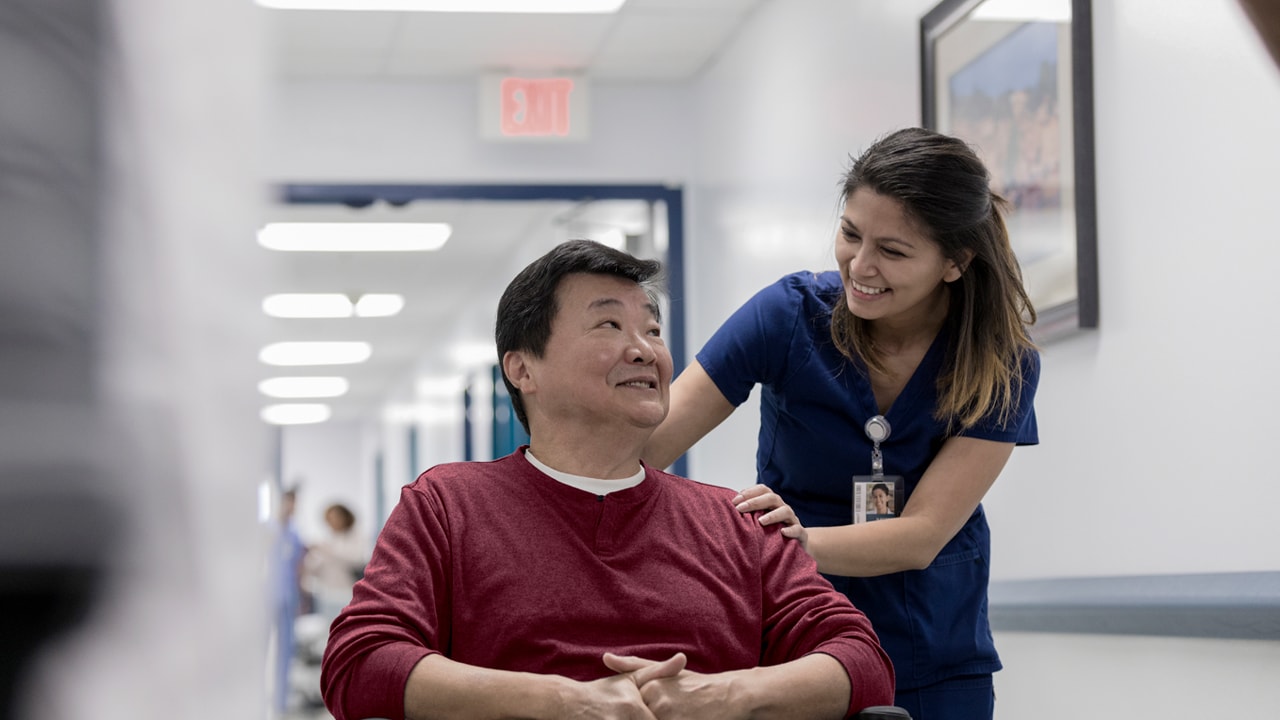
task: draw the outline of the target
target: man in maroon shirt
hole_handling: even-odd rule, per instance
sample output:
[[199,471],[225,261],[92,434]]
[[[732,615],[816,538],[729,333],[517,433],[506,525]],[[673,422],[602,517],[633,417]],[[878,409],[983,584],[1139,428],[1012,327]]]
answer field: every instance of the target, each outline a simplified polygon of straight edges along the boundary
[[433,718],[838,718],[893,701],[893,670],[865,616],[826,582],[800,546],[733,508],[734,492],[667,474],[641,463],[640,450],[667,412],[673,361],[662,339],[658,306],[647,286],[661,267],[588,240],[561,244],[517,275],[499,303],[496,337],[504,378],[518,418],[530,433],[530,445],[493,462],[453,463],[434,467],[404,488],[351,602],[334,623],[324,657],[322,683],[326,704],[338,720],[378,717],[426,720]]

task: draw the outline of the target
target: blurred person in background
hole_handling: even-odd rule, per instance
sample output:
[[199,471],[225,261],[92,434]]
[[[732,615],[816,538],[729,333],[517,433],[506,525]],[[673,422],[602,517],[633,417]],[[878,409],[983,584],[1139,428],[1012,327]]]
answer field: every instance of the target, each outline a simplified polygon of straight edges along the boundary
[[275,627],[274,708],[279,714],[289,710],[291,692],[290,669],[296,649],[295,621],[305,611],[302,584],[302,573],[307,550],[296,528],[295,515],[297,500],[297,487],[282,491],[274,531],[274,546],[271,558],[270,578],[271,598]]
[[364,541],[355,530],[356,520],[354,513],[343,503],[333,503],[324,510],[324,520],[329,531],[326,537],[308,547],[304,562],[304,587],[312,601],[312,611],[331,622],[351,600],[353,584],[362,576],[367,559]]

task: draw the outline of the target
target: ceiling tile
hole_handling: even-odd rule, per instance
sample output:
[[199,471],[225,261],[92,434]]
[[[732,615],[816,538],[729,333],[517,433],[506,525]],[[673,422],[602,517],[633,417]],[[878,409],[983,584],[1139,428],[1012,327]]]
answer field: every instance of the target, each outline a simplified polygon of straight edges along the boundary
[[388,71],[396,74],[419,73],[424,75],[463,74],[473,75],[488,70],[575,70],[586,67],[612,29],[616,18],[604,15],[561,16],[549,15],[528,15],[493,17],[465,14],[447,17],[420,15],[405,18],[394,41],[389,47]]

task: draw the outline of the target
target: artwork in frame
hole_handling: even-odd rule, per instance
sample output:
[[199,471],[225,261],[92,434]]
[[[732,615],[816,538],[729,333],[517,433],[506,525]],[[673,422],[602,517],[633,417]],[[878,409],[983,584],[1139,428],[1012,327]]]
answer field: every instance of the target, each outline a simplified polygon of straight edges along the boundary
[[1098,299],[1093,141],[1091,21],[1090,0],[944,0],[921,19],[923,126],[962,138],[972,145],[991,171],[993,189],[1009,201],[1008,227],[1027,290],[1039,317],[1030,331],[1040,343],[1098,325]]

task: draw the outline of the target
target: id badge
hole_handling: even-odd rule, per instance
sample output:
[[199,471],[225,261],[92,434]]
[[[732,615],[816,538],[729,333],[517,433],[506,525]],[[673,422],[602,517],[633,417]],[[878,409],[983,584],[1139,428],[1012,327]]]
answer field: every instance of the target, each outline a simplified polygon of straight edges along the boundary
[[854,524],[858,524],[897,517],[904,503],[905,486],[903,477],[894,475],[865,475],[852,477],[853,497],[852,520]]
[[852,476],[853,495],[852,522],[858,524],[897,517],[905,501],[905,484],[902,476],[885,475],[883,471],[884,465],[881,444],[889,438],[891,430],[888,420],[883,415],[875,415],[865,423],[864,432],[873,445],[871,461],[872,475]]

